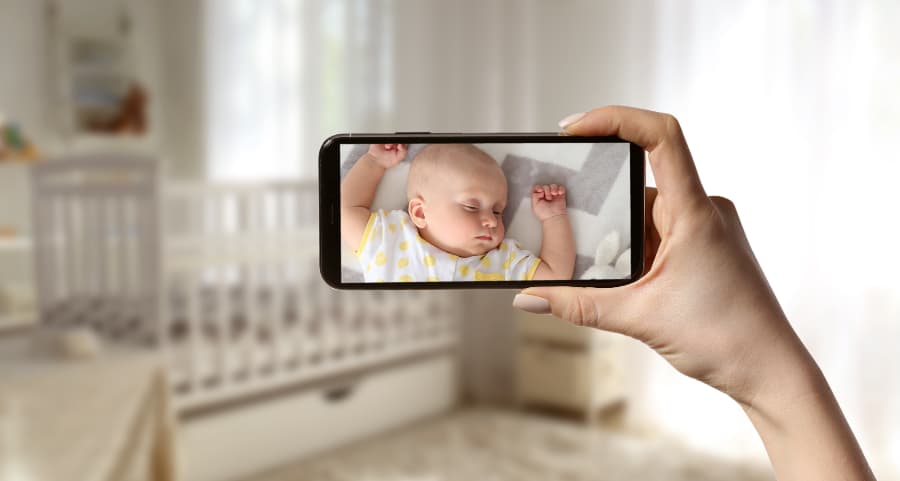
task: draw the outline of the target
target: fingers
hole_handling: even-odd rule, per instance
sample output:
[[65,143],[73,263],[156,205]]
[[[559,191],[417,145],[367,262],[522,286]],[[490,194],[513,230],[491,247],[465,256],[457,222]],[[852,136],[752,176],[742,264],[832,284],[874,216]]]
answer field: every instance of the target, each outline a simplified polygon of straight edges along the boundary
[[[631,330],[618,313],[623,305],[629,301],[622,288],[599,289],[578,287],[556,286],[553,287],[534,287],[525,289],[520,293],[526,296],[517,296],[513,305],[521,309],[536,313],[545,314],[550,313],[575,325],[592,327],[620,333],[632,336]],[[546,304],[540,301],[547,300]]]
[[564,127],[567,132],[574,135],[616,136],[642,146],[649,154],[650,162],[657,185],[663,195],[671,200],[675,209],[683,209],[707,200],[704,190],[680,126],[673,116],[652,111],[620,106],[608,106],[592,110],[575,122]]
[[557,198],[565,196],[566,191],[565,187],[557,184],[546,184],[544,185],[536,185],[533,187],[532,196],[538,200],[542,197],[546,200],[551,201]]
[[661,240],[661,237],[653,219],[653,207],[658,194],[658,189],[651,187],[646,187],[644,192],[645,196],[645,224],[644,241],[644,266],[642,276],[648,273],[651,269],[657,254]]

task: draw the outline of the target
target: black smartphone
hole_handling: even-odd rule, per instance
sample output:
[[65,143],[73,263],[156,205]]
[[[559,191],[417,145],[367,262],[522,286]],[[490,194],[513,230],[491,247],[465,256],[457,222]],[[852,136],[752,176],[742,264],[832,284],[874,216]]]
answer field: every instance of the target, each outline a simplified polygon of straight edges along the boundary
[[541,285],[613,287],[636,281],[643,272],[645,157],[642,147],[615,137],[583,137],[546,133],[452,133],[402,132],[391,134],[337,134],[324,141],[319,152],[320,268],[323,279],[335,289],[516,288]]

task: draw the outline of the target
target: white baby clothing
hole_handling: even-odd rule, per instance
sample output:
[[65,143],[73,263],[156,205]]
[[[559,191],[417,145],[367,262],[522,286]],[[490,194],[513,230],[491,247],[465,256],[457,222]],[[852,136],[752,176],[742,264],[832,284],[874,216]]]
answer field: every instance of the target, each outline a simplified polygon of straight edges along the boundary
[[359,247],[355,252],[360,261],[366,282],[490,281],[515,280],[531,280],[541,261],[539,257],[524,249],[514,240],[504,239],[498,247],[482,255],[462,258],[444,251],[429,243],[419,235],[407,212],[399,210],[386,211],[378,210],[370,215]]

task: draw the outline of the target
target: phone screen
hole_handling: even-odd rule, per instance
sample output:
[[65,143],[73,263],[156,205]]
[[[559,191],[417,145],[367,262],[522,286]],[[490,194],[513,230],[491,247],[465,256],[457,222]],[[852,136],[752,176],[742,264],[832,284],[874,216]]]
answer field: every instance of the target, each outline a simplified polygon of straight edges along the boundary
[[499,142],[341,143],[338,149],[340,213],[340,287],[379,284],[402,288],[400,284],[411,283],[424,287],[435,287],[434,283],[484,283],[511,286],[518,284],[578,284],[582,281],[608,281],[605,285],[621,285],[637,278],[642,244],[642,228],[633,224],[643,221],[643,157],[634,160],[635,146],[625,141],[580,141],[572,137],[563,142]]

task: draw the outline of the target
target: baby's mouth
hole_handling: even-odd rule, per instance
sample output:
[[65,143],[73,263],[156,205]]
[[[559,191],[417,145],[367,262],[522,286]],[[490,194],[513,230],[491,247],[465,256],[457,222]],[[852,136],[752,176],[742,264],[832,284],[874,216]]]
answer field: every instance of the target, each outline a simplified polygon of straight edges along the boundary
[[478,236],[477,239],[488,241],[490,241],[492,240],[492,236],[490,235],[481,235],[483,236]]

